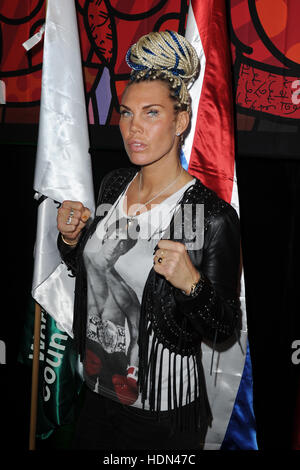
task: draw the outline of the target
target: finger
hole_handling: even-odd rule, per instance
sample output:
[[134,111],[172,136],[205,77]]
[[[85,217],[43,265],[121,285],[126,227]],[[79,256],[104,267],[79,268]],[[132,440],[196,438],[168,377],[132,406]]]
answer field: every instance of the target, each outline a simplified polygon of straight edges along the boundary
[[[156,260],[160,259],[166,262],[166,261],[171,262],[171,261],[177,263],[180,261],[182,254],[180,251],[178,251],[167,249],[169,250],[163,249],[158,249],[155,254]],[[160,265],[162,262],[161,260]]]
[[78,230],[78,225],[69,225],[66,224],[62,225],[58,225],[58,229],[61,233],[66,234],[72,234],[76,231]]
[[163,268],[162,264],[157,263],[159,262],[154,262],[153,269],[159,274],[160,274],[164,276],[164,266]]
[[166,250],[157,249],[153,257],[153,262],[154,264],[157,263],[161,264],[162,262],[166,257]]
[[82,211],[84,208],[83,204],[79,201],[74,201],[66,200],[62,202],[61,208],[66,209],[72,209]]
[[154,264],[162,264],[164,260],[164,258],[158,255],[155,255],[154,260]]
[[80,219],[78,226],[80,232],[85,226],[86,224],[86,222],[82,222]]
[[174,251],[182,252],[186,251],[186,247],[183,243],[171,240],[169,240],[161,239],[158,243],[158,247],[161,249],[173,250]]
[[71,213],[74,214],[74,210],[71,208],[64,208],[61,206],[58,210],[57,214],[57,218],[63,222],[66,220],[67,220]]
[[91,211],[87,208],[84,208],[84,209],[81,215],[81,221],[85,223],[86,223],[88,219],[89,219],[91,215]]
[[[166,267],[167,263],[169,265],[175,262],[172,255],[167,257],[165,251],[162,252],[157,252],[154,257],[154,263],[157,264],[162,265],[160,266]],[[176,265],[176,260],[175,263]]]
[[91,213],[89,209],[85,207],[80,203],[77,204],[73,202],[71,206],[68,202],[68,204],[64,205],[63,204],[59,210],[60,214],[68,219],[70,215],[76,219],[81,220],[85,223],[90,217]]
[[77,230],[75,230],[75,231],[71,233],[69,232],[62,231],[60,232],[62,236],[63,236],[67,239],[69,240],[73,240],[77,239],[80,232]]
[[160,263],[156,262],[153,267],[153,268],[155,271],[157,273],[163,276],[166,280],[170,280],[170,278],[172,274],[171,270],[169,268],[168,264],[165,260]]
[[76,216],[75,217],[73,212],[71,212],[65,215],[64,216],[61,221],[61,225],[65,227],[71,227],[72,229],[77,227],[79,223],[80,219]]
[[160,240],[159,241],[157,245],[159,249],[172,249],[172,245],[173,241],[162,239]]
[[71,239],[73,239],[77,238],[80,233],[82,229],[82,228],[79,223],[79,225],[77,226],[67,226],[59,231],[61,232],[61,233]]
[[86,224],[80,220],[78,220],[78,223],[74,224],[75,223],[68,224],[58,225],[58,229],[63,235],[75,237],[79,234]]
[[167,255],[167,250],[158,249],[155,254],[155,256],[160,257],[166,257]]
[[89,218],[91,213],[88,208],[83,207],[83,209],[77,210],[73,208],[69,209],[63,209],[64,212],[61,213],[65,215],[65,216],[68,223],[69,224],[77,225],[81,221],[85,223]]
[[70,213],[64,214],[66,213],[63,213],[58,216],[57,221],[57,226],[59,230],[60,231],[64,231],[71,232],[75,230],[78,227],[80,220],[78,217],[74,216],[70,216]]

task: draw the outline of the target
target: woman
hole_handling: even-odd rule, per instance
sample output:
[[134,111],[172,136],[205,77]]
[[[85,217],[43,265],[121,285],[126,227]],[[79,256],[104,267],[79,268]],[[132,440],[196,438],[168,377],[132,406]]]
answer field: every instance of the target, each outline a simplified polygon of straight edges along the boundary
[[74,340],[84,364],[84,373],[87,386],[86,401],[79,420],[75,448],[108,449],[200,449],[203,445],[208,426],[212,420],[201,361],[201,341],[222,342],[233,335],[239,314],[237,291],[239,264],[239,223],[234,209],[181,167],[179,155],[181,143],[190,123],[191,104],[187,86],[193,82],[199,70],[199,63],[195,50],[183,37],[172,31],[144,35],[128,52],[126,60],[132,69],[131,79],[123,95],[120,107],[120,128],[126,150],[133,167],[112,172],[102,181],[94,220],[88,224],[89,210],[77,201],[65,201],[58,212],[59,246],[63,259],[76,276],[74,319]]

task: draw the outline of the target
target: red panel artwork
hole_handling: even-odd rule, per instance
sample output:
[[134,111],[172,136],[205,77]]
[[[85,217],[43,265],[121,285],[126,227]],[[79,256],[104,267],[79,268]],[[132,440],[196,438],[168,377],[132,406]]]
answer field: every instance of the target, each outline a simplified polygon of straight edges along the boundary
[[294,124],[299,123],[300,115],[300,29],[298,25],[300,14],[300,2],[296,0],[231,0],[232,49],[235,65],[237,90],[236,101],[238,111],[257,117],[263,115],[274,120],[290,122]]
[[[87,107],[90,124],[113,125],[118,124],[118,103],[129,74],[129,69],[124,59],[127,49],[142,35],[154,30],[172,29],[184,33],[184,29],[187,10],[187,0],[75,0],[81,44]],[[0,60],[1,67],[0,78],[5,84],[6,92],[6,105],[0,106],[0,118],[2,123],[38,123],[42,64],[42,41],[27,53],[22,44],[37,32],[45,21],[45,0],[12,0],[8,1],[0,0],[1,55]]]

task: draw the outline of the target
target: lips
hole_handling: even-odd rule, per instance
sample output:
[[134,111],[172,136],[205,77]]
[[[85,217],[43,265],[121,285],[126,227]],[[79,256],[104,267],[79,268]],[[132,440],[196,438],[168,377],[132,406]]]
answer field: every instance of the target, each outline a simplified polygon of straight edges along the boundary
[[140,141],[135,140],[133,141],[129,141],[127,144],[130,150],[136,152],[140,152],[146,149],[146,144]]

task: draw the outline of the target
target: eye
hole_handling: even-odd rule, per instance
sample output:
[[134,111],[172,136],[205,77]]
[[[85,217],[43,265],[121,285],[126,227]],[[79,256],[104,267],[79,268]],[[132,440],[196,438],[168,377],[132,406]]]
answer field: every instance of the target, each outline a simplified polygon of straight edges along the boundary
[[126,117],[130,116],[131,113],[129,113],[131,112],[125,109],[121,109],[120,112],[121,117]]
[[158,110],[152,109],[150,110],[149,110],[147,114],[151,117],[156,117],[158,114]]

